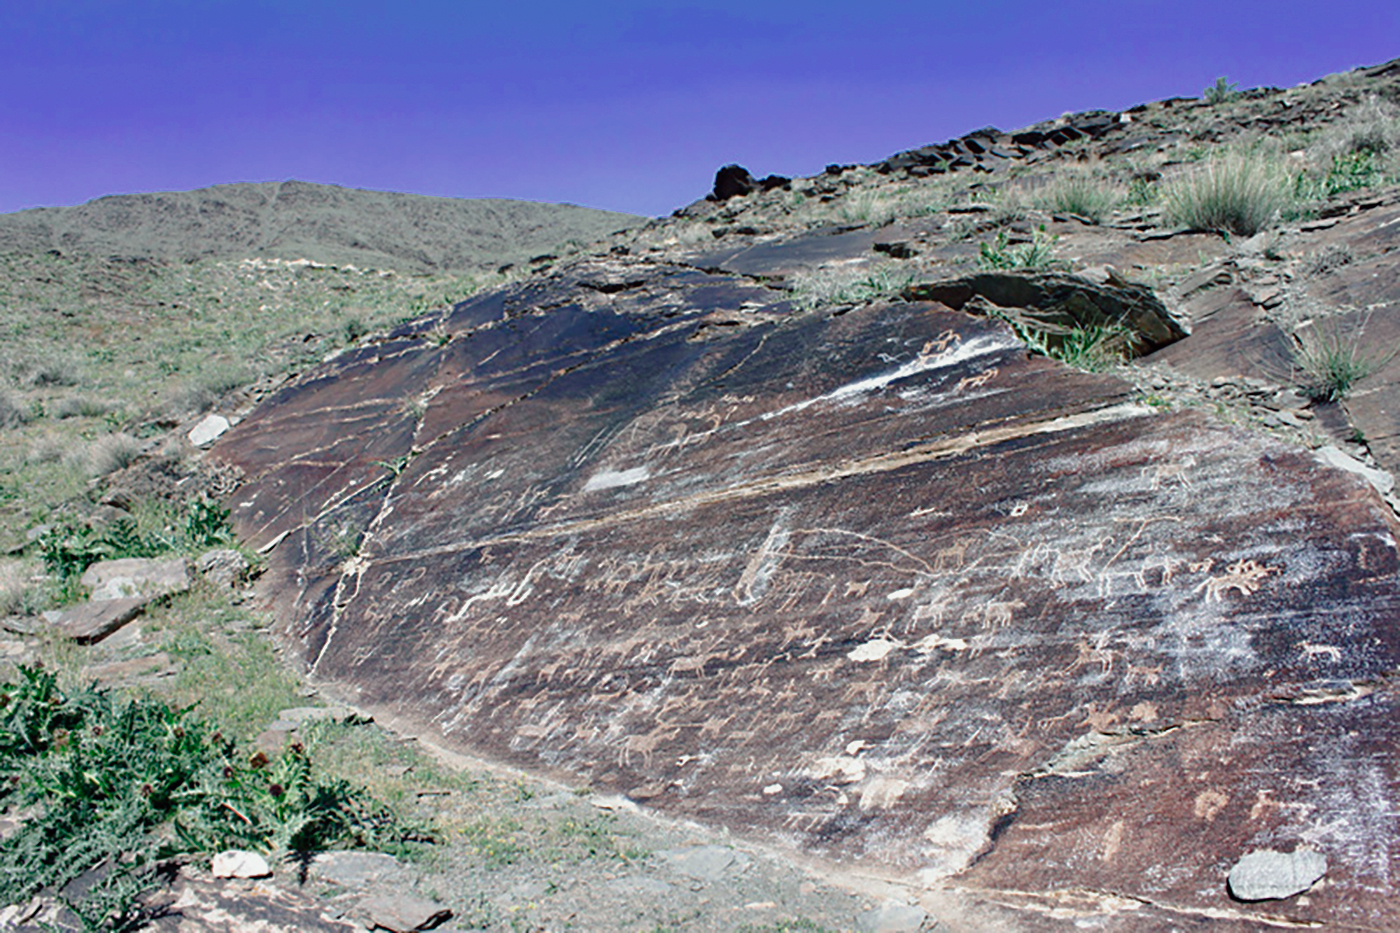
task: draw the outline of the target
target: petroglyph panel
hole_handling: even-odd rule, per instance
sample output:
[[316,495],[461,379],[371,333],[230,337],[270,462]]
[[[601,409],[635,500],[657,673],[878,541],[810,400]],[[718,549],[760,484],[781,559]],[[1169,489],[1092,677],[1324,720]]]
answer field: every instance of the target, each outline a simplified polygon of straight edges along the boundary
[[[353,385],[322,378],[240,425],[216,450],[251,476],[232,504],[240,525],[265,543],[287,533],[269,556],[287,631],[316,677],[354,691],[355,701],[421,722],[462,747],[838,859],[865,861],[932,881],[956,874],[1006,881],[1012,860],[1045,859],[1046,885],[1098,876],[1045,854],[1044,835],[1076,814],[1074,851],[1120,865],[1130,834],[1157,833],[1160,871],[1136,870],[1134,896],[1192,904],[1225,876],[1194,854],[1207,830],[1237,846],[1313,837],[1389,866],[1322,772],[1344,767],[1374,788],[1366,806],[1395,809],[1394,775],[1347,731],[1382,721],[1399,655],[1396,523],[1367,486],[1300,451],[1187,414],[1161,415],[1135,405],[1125,384],[1028,357],[1004,327],[923,302],[864,308],[837,317],[792,315],[783,303],[757,309],[716,337],[704,295],[756,288],[680,272],[646,286],[665,314],[563,289],[559,301],[524,294],[457,317],[461,329],[445,346],[426,339],[380,363],[400,369],[417,428],[401,431],[404,406],[380,405],[383,432],[354,421],[358,443],[309,428],[314,410],[357,411]],[[1346,911],[1345,891],[1379,876],[1339,867],[1318,909]],[[353,560],[337,558],[326,542],[351,519],[364,533]],[[1152,822],[1146,799],[1192,819]]]

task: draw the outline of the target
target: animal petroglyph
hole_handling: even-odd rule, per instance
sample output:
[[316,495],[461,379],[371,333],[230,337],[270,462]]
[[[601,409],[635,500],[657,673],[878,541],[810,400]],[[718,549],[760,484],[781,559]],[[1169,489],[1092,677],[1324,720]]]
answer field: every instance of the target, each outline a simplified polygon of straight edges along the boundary
[[1026,608],[1026,603],[1021,600],[1011,600],[1007,601],[993,600],[984,603],[980,606],[983,628],[998,629],[1010,626],[1014,619],[1015,610]]
[[962,569],[966,561],[967,550],[973,542],[972,538],[965,537],[956,540],[953,544],[935,551],[933,557],[933,566],[937,571]]
[[1142,467],[1142,475],[1149,480],[1149,489],[1154,492],[1160,490],[1164,483],[1173,481],[1186,490],[1192,489],[1188,471],[1197,465],[1197,461],[1194,455],[1188,455],[1179,460],[1168,463],[1157,463]]
[[618,759],[619,767],[631,767],[633,752],[641,755],[643,767],[649,771],[652,766],[652,760],[656,749],[667,742],[674,740],[680,733],[680,728],[663,725],[658,725],[648,732],[625,736]]
[[944,353],[951,347],[961,344],[962,338],[960,334],[950,329],[944,331],[936,338],[930,340],[925,343],[919,353],[919,357],[929,357]]
[[1195,588],[1194,592],[1204,592],[1206,603],[1221,601],[1224,594],[1232,590],[1242,597],[1253,595],[1262,585],[1264,579],[1271,574],[1278,572],[1277,568],[1262,566],[1252,559],[1242,559],[1228,566],[1226,574],[1208,578]]
[[1104,647],[1110,633],[1104,632],[1097,635],[1092,645],[1087,639],[1083,639],[1076,645],[1076,658],[1065,670],[1066,674],[1075,672],[1086,667],[1098,666],[1100,675],[1106,676],[1111,674],[1114,663],[1115,651]]
[[956,395],[969,389],[982,388],[999,374],[999,367],[992,367],[977,375],[965,377],[959,380],[953,390]]
[[1340,662],[1342,658],[1341,648],[1337,646],[1311,643],[1306,641],[1298,641],[1296,645],[1303,660],[1310,662],[1325,656],[1333,662]]

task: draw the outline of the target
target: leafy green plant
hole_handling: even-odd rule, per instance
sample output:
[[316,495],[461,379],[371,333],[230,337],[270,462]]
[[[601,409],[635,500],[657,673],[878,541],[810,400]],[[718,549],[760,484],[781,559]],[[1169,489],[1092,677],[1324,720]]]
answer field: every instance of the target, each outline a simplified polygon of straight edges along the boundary
[[1294,336],[1293,357],[1303,376],[1300,387],[1309,398],[1321,402],[1334,402],[1343,400],[1349,396],[1355,385],[1385,365],[1397,355],[1398,349],[1369,351],[1363,348],[1360,332],[1345,334],[1334,328],[1326,332],[1317,328],[1309,328]]
[[1165,214],[1170,222],[1196,230],[1219,232],[1228,235],[1248,237],[1267,227],[1289,203],[1287,182],[1281,171],[1260,155],[1233,155],[1209,160],[1201,166],[1171,183],[1166,190]]
[[1214,83],[1203,90],[1202,97],[1208,104],[1217,105],[1225,103],[1237,97],[1239,93],[1237,84],[1228,81],[1227,76],[1219,76]]
[[1294,197],[1300,201],[1321,200],[1340,194],[1372,187],[1380,182],[1381,176],[1375,153],[1368,148],[1334,155],[1325,174],[1319,177],[1304,172],[1297,175],[1294,184]]
[[1010,244],[1005,230],[999,231],[993,243],[983,242],[980,246],[978,266],[985,270],[1014,270],[1018,269],[1041,270],[1063,267],[1064,263],[1054,257],[1054,249],[1059,237],[1046,234],[1042,226],[1035,231],[1031,242],[1017,245]]
[[[294,745],[275,760],[258,753],[251,756],[186,710],[152,699],[119,700],[95,686],[69,693],[60,690],[55,673],[21,665],[18,681],[0,685],[0,803],[32,810],[13,835],[0,842],[0,901],[16,904],[45,889],[65,900],[89,928],[123,928],[135,921],[135,896],[153,883],[158,864],[175,856],[206,855],[234,845],[275,854],[309,853],[332,845],[390,847],[428,838],[419,828],[406,826],[363,791],[318,774],[305,746]],[[76,895],[66,886],[79,877],[96,880]]]
[[69,600],[77,596],[76,581],[95,562],[127,558],[149,558],[177,552],[195,553],[213,547],[226,546],[234,541],[229,519],[229,510],[213,500],[201,496],[186,504],[182,517],[173,521],[159,509],[144,510],[150,515],[118,517],[100,528],[79,520],[58,521],[38,540],[39,552],[46,569],[58,582],[62,599]]

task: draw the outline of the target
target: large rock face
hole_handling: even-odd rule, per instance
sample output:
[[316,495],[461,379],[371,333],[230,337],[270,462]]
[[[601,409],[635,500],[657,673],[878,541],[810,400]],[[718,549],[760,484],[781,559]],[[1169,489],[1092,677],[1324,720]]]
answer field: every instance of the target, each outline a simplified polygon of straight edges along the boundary
[[[1098,144],[1105,155],[1188,137],[1172,121],[1205,105],[1166,102],[1120,116],[1092,114],[1010,136],[990,130],[882,164],[698,205],[611,250],[427,317],[340,356],[286,389],[220,439],[212,453],[247,479],[231,504],[241,532],[270,555],[267,592],[307,669],[356,704],[395,715],[470,751],[628,795],[663,811],[719,824],[850,867],[1023,906],[1027,929],[1055,928],[1086,912],[1100,929],[1254,929],[1265,922],[1379,930],[1400,927],[1396,680],[1400,643],[1396,514],[1364,477],[1394,468],[1399,362],[1389,357],[1345,405],[1311,403],[1292,385],[1288,309],[1363,301],[1366,335],[1400,333],[1392,263],[1400,236],[1400,189],[1350,198],[1254,247],[1159,225],[1160,214],[1141,208],[1100,226],[1070,215],[996,219],[981,199],[881,224],[816,225],[791,219],[796,194],[868,212],[937,177],[1054,163],[1057,146]],[[1106,376],[1031,357],[1002,319],[1061,336],[1080,326],[1130,325],[1147,363]],[[1290,877],[1279,900],[1233,898],[1226,878],[1249,856],[1326,866],[1322,881]],[[1052,275],[970,274],[979,252],[1006,246],[1008,228],[1019,243],[1052,243],[1064,268]],[[1328,113],[1320,92],[1280,102],[1256,93],[1258,114]],[[1162,407],[1184,385],[1205,407]],[[1145,270],[1154,287],[1126,283],[1127,269]]]
[[1395,862],[1394,686],[1400,613],[1394,517],[1366,484],[1302,451],[1192,414],[1155,414],[1122,382],[1029,357],[1006,327],[928,301],[866,306],[838,316],[796,313],[778,294],[748,280],[678,266],[603,263],[479,299],[336,361],[236,428],[217,450],[250,477],[233,510],[254,545],[269,545],[284,615],[313,675],[352,687],[361,705],[392,709],[477,752],[623,791],[662,809],[778,838],[804,851],[917,876],[1020,891],[1107,890],[1187,910],[1250,913],[1225,895],[1226,872],[1248,850],[1308,843],[1329,856],[1328,886],[1288,914],[1372,924],[1387,913]]

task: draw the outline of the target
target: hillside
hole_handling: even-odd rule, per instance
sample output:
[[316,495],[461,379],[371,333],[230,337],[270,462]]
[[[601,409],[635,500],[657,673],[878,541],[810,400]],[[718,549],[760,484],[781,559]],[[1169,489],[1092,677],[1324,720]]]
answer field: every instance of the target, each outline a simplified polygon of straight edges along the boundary
[[37,253],[53,250],[75,255],[184,261],[253,258],[309,259],[321,263],[418,272],[455,273],[487,271],[555,250],[570,240],[581,244],[644,221],[640,217],[573,206],[500,199],[456,199],[354,189],[296,181],[220,185],[186,192],[114,195],[72,207],[38,208],[0,216],[0,253]]
[[[1400,60],[1288,88],[1232,89],[970,134],[800,179],[721,169],[711,194],[680,211],[501,274],[383,273],[275,257],[139,260],[25,253],[10,275],[8,397],[0,494],[12,539],[3,651],[216,710],[232,733],[284,757],[324,735],[286,710],[302,688],[343,704],[326,746],[345,773],[448,827],[434,856],[391,882],[480,929],[1103,930],[1393,929],[1398,926],[1400,503]],[[256,889],[206,878],[197,848],[170,883],[244,919],[295,896],[300,914],[268,928],[346,929],[365,918],[373,882],[301,884],[290,859]],[[253,571],[221,589],[207,573],[181,596],[86,591],[82,572],[110,557],[183,557],[203,568],[210,515],[223,508]],[[518,786],[447,781],[380,731],[353,733],[367,715],[426,747],[520,770]],[[39,911],[59,896],[31,879]],[[241,379],[219,380],[219,367],[251,365]],[[273,645],[301,677],[269,663]]]

